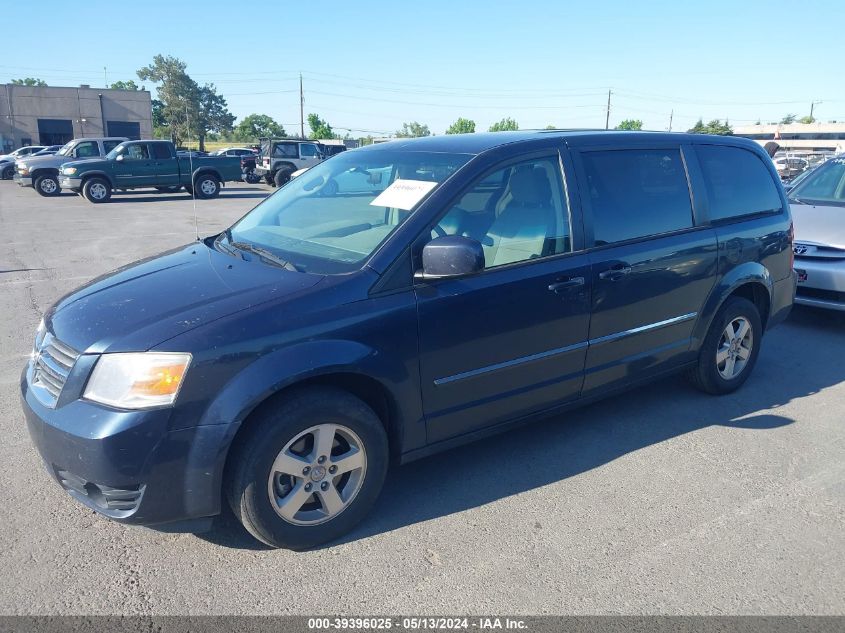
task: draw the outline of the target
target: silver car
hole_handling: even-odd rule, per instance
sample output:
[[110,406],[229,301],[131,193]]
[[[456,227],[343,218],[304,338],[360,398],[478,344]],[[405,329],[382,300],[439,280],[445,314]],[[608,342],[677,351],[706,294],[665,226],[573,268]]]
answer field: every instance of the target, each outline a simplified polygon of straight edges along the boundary
[[845,155],[840,155],[818,167],[789,193],[795,233],[794,244],[795,268],[798,280],[795,303],[836,310],[845,311]]

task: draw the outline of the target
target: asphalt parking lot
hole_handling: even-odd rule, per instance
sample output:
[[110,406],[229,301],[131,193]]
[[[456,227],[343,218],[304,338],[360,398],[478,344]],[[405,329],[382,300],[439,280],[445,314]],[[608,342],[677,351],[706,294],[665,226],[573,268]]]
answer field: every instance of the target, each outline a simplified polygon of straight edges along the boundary
[[[110,523],[75,502],[48,478],[28,438],[19,404],[18,383],[40,315],[62,295],[95,276],[195,238],[192,203],[186,194],[117,193],[110,204],[94,205],[70,193],[50,200],[3,180],[0,184],[0,462],[4,481],[0,489],[0,614],[548,614],[845,614],[845,315],[796,308],[788,322],[768,334],[754,374],[740,392],[720,399],[702,395],[676,377],[550,421],[546,421],[393,470],[373,515],[341,542],[306,553],[262,549],[227,515],[206,535],[167,534]],[[218,200],[196,202],[199,234],[215,233],[244,213],[272,190],[263,186],[227,186]]]

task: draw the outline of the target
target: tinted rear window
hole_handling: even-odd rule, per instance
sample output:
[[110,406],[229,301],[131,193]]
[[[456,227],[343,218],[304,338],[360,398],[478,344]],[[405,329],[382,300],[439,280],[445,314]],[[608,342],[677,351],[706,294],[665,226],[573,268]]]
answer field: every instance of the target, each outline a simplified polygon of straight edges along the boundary
[[172,157],[168,146],[164,144],[159,143],[152,144],[154,158],[159,159],[166,159]]
[[763,212],[775,211],[781,209],[782,205],[777,187],[767,167],[757,155],[743,148],[720,146],[697,146],[696,151],[698,155],[706,185],[710,206],[710,218],[715,221]]
[[692,211],[686,175],[679,150],[635,150],[585,152],[582,156],[592,213],[595,244],[601,245],[670,232],[692,227]]

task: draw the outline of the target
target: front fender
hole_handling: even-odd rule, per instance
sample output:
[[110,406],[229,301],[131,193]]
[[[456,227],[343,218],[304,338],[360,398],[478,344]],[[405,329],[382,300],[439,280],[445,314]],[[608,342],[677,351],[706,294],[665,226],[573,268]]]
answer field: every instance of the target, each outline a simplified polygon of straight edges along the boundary
[[748,283],[758,283],[764,286],[768,293],[770,305],[772,298],[774,282],[768,269],[758,262],[746,262],[732,269],[719,280],[714,286],[705,302],[693,331],[692,340],[692,349],[698,349],[707,333],[716,314],[723,303],[737,288]]
[[[395,385],[412,380],[403,364],[376,350],[357,342],[342,340],[318,340],[292,345],[263,356],[242,370],[220,390],[199,421],[197,426],[214,426],[217,440],[215,468],[193,469],[197,473],[205,473],[195,482],[197,486],[211,486],[211,490],[219,490],[222,484],[226,459],[233,440],[244,421],[255,408],[269,397],[283,389],[307,379],[340,372],[360,375],[378,381],[394,399],[396,394]],[[423,432],[421,405],[418,412],[396,409],[398,417],[406,419],[413,414],[416,418],[414,428]],[[392,428],[400,431],[405,426],[400,418]],[[399,438],[404,450],[409,450]]]
[[94,176],[101,177],[105,178],[109,183],[111,187],[114,187],[114,183],[112,178],[110,174],[105,171],[101,170],[93,170],[75,174],[75,177],[79,178],[83,182],[87,179]]
[[287,387],[311,378],[338,373],[352,374],[371,379],[379,383],[392,400],[397,414],[396,429],[408,428],[403,422],[412,423],[422,419],[421,407],[417,407],[397,394],[403,386],[414,380],[399,358],[355,341],[327,339],[297,343],[260,357],[241,371],[223,387],[206,409],[198,425],[227,425],[226,444],[230,443],[245,418],[262,402],[272,395]]

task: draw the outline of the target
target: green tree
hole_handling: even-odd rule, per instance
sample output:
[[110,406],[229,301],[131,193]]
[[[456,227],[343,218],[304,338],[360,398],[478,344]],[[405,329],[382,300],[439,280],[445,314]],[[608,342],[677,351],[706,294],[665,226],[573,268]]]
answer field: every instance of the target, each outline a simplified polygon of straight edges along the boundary
[[108,87],[111,89],[119,90],[136,91],[140,89],[138,85],[131,79],[127,81],[118,81],[113,83]]
[[492,132],[509,131],[514,131],[519,130],[519,126],[517,122],[510,118],[504,118],[490,126],[488,131]]
[[546,126],[545,129],[549,130],[553,130],[558,129],[557,126],[553,125],[554,124],[550,124]]
[[446,134],[453,134],[474,133],[476,124],[473,120],[459,118],[446,130]]
[[47,82],[37,78],[28,77],[21,79],[12,79],[11,83],[15,85],[28,86],[47,86]]
[[204,141],[209,133],[216,133],[231,132],[236,117],[228,111],[226,99],[217,93],[214,84],[207,84],[197,89],[198,103],[197,117],[192,121],[192,127],[199,140],[199,147],[202,152],[205,148]]
[[160,115],[169,131],[171,140],[178,145],[192,137],[192,123],[198,116],[199,104],[197,84],[186,74],[186,63],[172,56],[156,55],[151,64],[136,71],[140,80],[150,80],[157,85],[157,100],[161,103]]
[[811,116],[812,115],[809,115],[802,117],[797,121],[804,124],[810,124],[815,122],[816,121],[815,117]]
[[309,138],[314,139],[332,139],[336,137],[330,125],[316,114],[310,113],[307,118],[311,131]]
[[688,130],[689,133],[722,135],[732,135],[733,131],[727,120],[723,123],[718,119],[712,120],[706,124],[704,124],[702,119],[699,119],[693,128]]
[[169,129],[171,138],[178,146],[185,140],[197,137],[203,150],[205,139],[209,132],[220,132],[231,131],[235,117],[228,111],[225,99],[217,93],[213,84],[199,86],[186,72],[186,63],[173,56],[156,55],[151,64],[136,71],[139,79],[152,81],[157,84],[157,96],[162,105],[160,110],[161,116]]
[[250,114],[240,121],[235,130],[235,135],[238,140],[243,141],[253,141],[263,137],[271,137],[276,138],[285,137],[286,133],[283,127],[268,115],[260,114]]
[[642,125],[643,125],[641,120],[627,119],[620,122],[615,128],[617,130],[642,130]]
[[395,136],[398,138],[407,138],[426,137],[431,135],[428,125],[418,123],[415,121],[408,123],[403,123],[403,126],[401,130],[396,131]]
[[793,114],[788,114],[782,118],[780,122],[782,124],[791,124],[795,122],[797,118],[797,115]]

